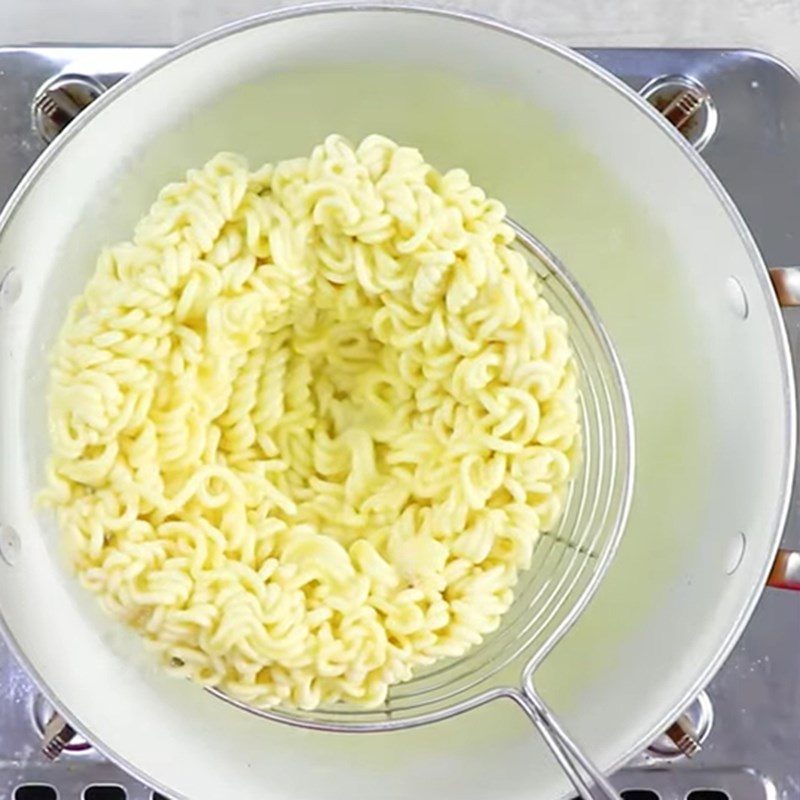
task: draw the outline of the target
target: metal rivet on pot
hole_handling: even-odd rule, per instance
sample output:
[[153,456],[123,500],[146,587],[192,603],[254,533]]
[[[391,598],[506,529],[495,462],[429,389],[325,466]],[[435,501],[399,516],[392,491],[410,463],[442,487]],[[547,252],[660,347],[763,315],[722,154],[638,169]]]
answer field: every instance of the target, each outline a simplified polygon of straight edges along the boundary
[[10,306],[20,297],[22,289],[22,284],[19,274],[11,267],[0,279],[0,308],[4,308]]
[[14,566],[18,560],[21,550],[21,541],[19,536],[15,529],[7,525],[0,525],[0,557],[8,566]]
[[736,316],[742,319],[746,319],[749,312],[749,305],[745,291],[738,279],[733,276],[729,276],[726,281],[726,295],[729,306]]
[[723,567],[726,574],[731,575],[736,571],[743,561],[747,543],[745,534],[739,531],[734,534],[727,543],[724,555]]

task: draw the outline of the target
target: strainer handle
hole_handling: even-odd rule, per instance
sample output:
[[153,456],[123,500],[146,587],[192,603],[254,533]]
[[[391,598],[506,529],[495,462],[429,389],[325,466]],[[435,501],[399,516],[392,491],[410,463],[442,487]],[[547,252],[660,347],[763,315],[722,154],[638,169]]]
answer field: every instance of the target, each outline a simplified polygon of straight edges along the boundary
[[545,742],[583,800],[621,800],[620,796],[605,776],[557,721],[552,712],[528,684],[519,693],[515,693],[514,698],[534,724]]

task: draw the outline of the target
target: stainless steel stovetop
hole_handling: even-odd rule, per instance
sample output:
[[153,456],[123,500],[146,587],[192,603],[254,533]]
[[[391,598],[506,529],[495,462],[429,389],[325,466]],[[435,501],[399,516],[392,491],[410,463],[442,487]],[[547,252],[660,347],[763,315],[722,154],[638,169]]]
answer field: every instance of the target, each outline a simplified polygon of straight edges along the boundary
[[[711,685],[673,729],[613,779],[625,800],[800,800],[800,608],[796,595],[767,589],[741,641]],[[650,90],[663,106],[689,80],[707,91],[710,102],[687,119],[684,132],[703,147],[703,155],[730,192],[748,222],[769,266],[800,264],[800,77],[765,54],[740,50],[600,49],[583,51],[638,90]],[[0,800],[165,800],[108,762],[87,743],[74,738],[56,762],[41,755],[42,734],[53,713],[0,640]],[[98,84],[108,86],[163,52],[160,48],[86,47],[0,48],[0,202],[4,201],[45,145],[43,134],[52,134],[52,119],[34,115],[32,102],[42,86],[62,76],[78,78],[61,97],[63,107],[51,110],[51,117],[69,115],[73,98],[77,103]],[[796,483],[784,546],[800,547],[800,486]],[[690,760],[683,758],[672,741],[687,733],[703,742],[702,751]],[[796,365],[800,362],[800,310],[785,312]],[[658,79],[667,77],[666,86],[658,88]]]

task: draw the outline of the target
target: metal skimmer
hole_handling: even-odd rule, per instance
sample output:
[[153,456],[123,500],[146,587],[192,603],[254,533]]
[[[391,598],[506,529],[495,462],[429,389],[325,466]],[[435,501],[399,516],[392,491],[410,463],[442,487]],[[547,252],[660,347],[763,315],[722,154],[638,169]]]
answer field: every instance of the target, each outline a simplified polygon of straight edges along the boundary
[[[539,537],[531,568],[521,576],[515,601],[498,630],[462,658],[445,660],[419,672],[410,682],[393,687],[385,704],[377,709],[362,709],[340,705],[308,711],[281,709],[261,710],[234,699],[215,689],[208,690],[236,707],[265,718],[305,728],[333,732],[377,732],[418,726],[454,716],[502,697],[516,702],[533,722],[578,792],[585,798],[619,798],[610,783],[562,727],[534,688],[534,671],[583,611],[608,567],[624,529],[632,494],[634,459],[633,425],[630,401],[623,373],[610,339],[589,300],[556,256],[520,224],[508,220],[540,283],[542,295],[570,325],[570,338],[579,370],[582,423],[582,452],[580,466],[568,493],[564,512],[556,529]],[[504,685],[496,674],[519,657],[524,665],[517,686]]]

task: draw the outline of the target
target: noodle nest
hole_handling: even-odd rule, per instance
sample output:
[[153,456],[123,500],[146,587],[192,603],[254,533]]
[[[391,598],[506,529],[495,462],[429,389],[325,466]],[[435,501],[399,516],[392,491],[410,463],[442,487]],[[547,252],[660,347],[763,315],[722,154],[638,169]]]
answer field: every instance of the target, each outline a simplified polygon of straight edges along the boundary
[[464,653],[498,627],[521,571],[529,567],[538,536],[556,524],[577,457],[580,414],[575,366],[565,322],[545,301],[505,219],[505,208],[472,184],[463,169],[439,173],[415,150],[374,134],[355,146],[331,135],[309,155],[250,170],[242,157],[224,152],[163,190],[128,242],[104,249],[82,296],[74,302],[54,347],[49,403],[52,450],[43,500],[55,509],[71,565],[107,611],[137,630],[169,670],[259,707],[283,706],[307,709],[340,701],[370,706],[382,704],[391,685],[410,679],[415,668]]

